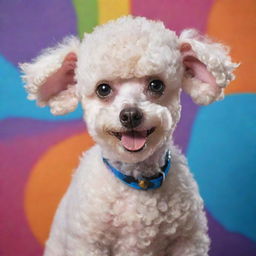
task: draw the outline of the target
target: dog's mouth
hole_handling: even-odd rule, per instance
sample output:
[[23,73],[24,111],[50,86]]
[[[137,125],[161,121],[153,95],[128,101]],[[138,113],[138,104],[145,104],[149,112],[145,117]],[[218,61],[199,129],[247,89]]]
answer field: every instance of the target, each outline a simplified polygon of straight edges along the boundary
[[152,128],[147,130],[140,131],[132,130],[131,130],[123,132],[110,132],[110,134],[114,136],[120,140],[122,145],[124,148],[126,150],[130,152],[137,152],[141,151],[145,147],[148,136],[149,136],[155,131],[155,127]]

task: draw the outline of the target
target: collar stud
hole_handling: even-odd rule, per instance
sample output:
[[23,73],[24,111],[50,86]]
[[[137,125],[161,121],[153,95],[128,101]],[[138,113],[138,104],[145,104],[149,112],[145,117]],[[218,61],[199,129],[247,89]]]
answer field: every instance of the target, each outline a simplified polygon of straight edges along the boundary
[[149,182],[145,180],[140,180],[139,179],[138,184],[142,189],[147,189],[149,186]]

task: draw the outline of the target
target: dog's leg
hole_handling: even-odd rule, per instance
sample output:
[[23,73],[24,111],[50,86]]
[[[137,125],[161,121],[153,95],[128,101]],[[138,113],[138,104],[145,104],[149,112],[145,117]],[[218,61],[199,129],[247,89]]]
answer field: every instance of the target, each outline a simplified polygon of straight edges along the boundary
[[59,241],[58,237],[54,237],[52,236],[48,241],[46,245],[46,250],[45,248],[44,256],[112,256],[111,250],[108,246],[103,245],[99,242],[94,244],[89,244],[83,239],[71,236],[69,236],[69,238],[67,242],[63,244],[63,242]]
[[66,244],[67,238],[67,221],[66,217],[67,203],[67,193],[63,198],[56,212],[52,225],[49,237],[47,241],[45,246],[45,250],[43,256],[67,256],[66,250],[67,242]]
[[167,253],[168,256],[208,256],[208,253],[210,244],[210,240],[209,238],[206,230],[199,227],[198,229],[194,229],[188,234],[180,237],[168,248]]
[[187,238],[181,238],[167,250],[167,255],[170,256],[208,256],[209,244],[209,239],[207,235],[206,234],[202,234],[198,235],[196,233],[193,237]]
[[208,235],[208,231],[206,217],[204,211],[197,211],[189,215],[185,225],[179,230],[180,234],[175,240],[167,249],[167,256],[208,256],[208,253],[210,244],[210,240]]

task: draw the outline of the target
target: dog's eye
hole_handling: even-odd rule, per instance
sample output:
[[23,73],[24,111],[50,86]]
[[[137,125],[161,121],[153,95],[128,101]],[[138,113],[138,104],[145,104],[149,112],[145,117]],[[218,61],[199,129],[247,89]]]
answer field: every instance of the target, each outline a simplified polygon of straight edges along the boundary
[[97,95],[101,98],[104,98],[111,94],[112,90],[112,88],[110,87],[111,86],[105,83],[98,85],[97,89],[96,90]]
[[153,93],[161,95],[163,92],[165,88],[165,87],[164,83],[160,80],[154,80],[150,81],[150,82],[148,87],[149,91],[153,92]]

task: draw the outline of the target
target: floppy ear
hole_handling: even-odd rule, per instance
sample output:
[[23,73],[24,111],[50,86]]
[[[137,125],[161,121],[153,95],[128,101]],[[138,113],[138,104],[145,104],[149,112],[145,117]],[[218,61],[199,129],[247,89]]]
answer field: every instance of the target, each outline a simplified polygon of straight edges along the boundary
[[206,105],[218,100],[223,99],[224,95],[224,89],[235,77],[233,74],[234,69],[240,65],[232,62],[230,56],[228,55],[229,51],[226,47],[221,44],[210,41],[209,38],[201,36],[197,31],[190,29],[182,32],[180,36],[180,49],[182,60],[184,67],[184,76],[182,85],[182,89],[191,96],[194,102],[201,105]]
[[76,37],[72,36],[64,39],[63,42],[52,48],[45,49],[42,54],[30,63],[26,63],[20,64],[20,67],[23,73],[24,73],[22,77],[25,83],[25,88],[28,93],[28,99],[32,100],[36,100],[38,105],[43,107],[44,106],[49,105],[52,113],[55,115],[62,115],[74,111],[78,104],[79,99],[76,93],[76,79],[75,74],[76,70],[77,54],[80,43]]

